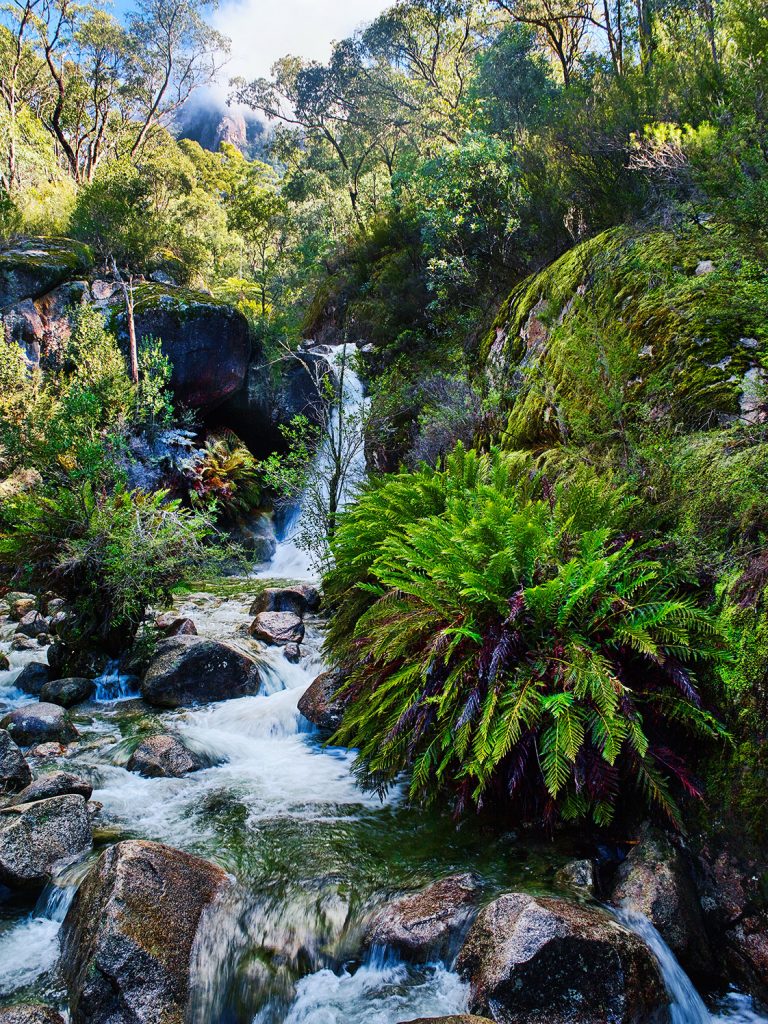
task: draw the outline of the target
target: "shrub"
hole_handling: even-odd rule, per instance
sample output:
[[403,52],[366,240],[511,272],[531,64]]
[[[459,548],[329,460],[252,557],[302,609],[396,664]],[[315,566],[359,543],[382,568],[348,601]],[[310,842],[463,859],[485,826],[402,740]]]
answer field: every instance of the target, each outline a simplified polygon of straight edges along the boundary
[[675,823],[680,819],[671,786],[700,795],[677,746],[685,732],[716,738],[723,730],[702,706],[692,668],[718,660],[722,643],[711,618],[689,598],[673,597],[672,581],[660,563],[643,557],[620,532],[629,508],[623,492],[583,471],[555,487],[530,473],[530,464],[499,455],[481,456],[458,447],[442,472],[402,473],[370,488],[341,521],[333,547],[336,565],[324,578],[326,596],[336,608],[327,641],[329,654],[348,672],[349,706],[336,739],[359,749],[357,765],[364,782],[382,790],[410,767],[410,796],[427,800],[447,791],[459,812],[473,803],[510,805],[521,818],[546,822],[590,816],[598,825],[610,822],[618,802],[634,788]]
[[73,638],[118,654],[130,644],[150,605],[169,602],[173,589],[192,572],[199,573],[216,561],[217,549],[206,544],[215,530],[205,514],[181,508],[179,501],[167,501],[167,492],[117,491],[110,495],[98,494],[87,484],[78,490],[61,487],[44,494],[19,495],[4,504],[0,513],[0,566],[27,584],[52,589],[69,601],[73,610]]

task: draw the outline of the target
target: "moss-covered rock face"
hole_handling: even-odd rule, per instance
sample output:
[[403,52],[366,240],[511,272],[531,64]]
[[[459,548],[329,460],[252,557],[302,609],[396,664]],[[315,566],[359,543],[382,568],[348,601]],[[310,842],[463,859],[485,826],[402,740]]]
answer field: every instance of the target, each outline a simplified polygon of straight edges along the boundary
[[539,448],[564,442],[579,444],[619,442],[624,431],[645,426],[698,429],[741,417],[756,422],[761,416],[761,381],[768,362],[768,264],[752,239],[742,240],[727,228],[695,228],[679,234],[657,230],[612,229],[574,248],[545,270],[515,287],[484,343],[484,356],[510,407],[507,443],[512,447]]
[[37,237],[20,240],[0,251],[0,310],[26,299],[38,299],[65,281],[81,276],[93,265],[93,256],[88,246],[70,239]]
[[[134,301],[137,338],[152,337],[161,339],[163,351],[173,365],[171,384],[178,401],[195,408],[213,409],[243,387],[251,353],[250,335],[247,320],[236,308],[202,293],[154,284],[143,284],[136,287]],[[115,326],[121,333],[125,333],[125,313],[114,313]]]

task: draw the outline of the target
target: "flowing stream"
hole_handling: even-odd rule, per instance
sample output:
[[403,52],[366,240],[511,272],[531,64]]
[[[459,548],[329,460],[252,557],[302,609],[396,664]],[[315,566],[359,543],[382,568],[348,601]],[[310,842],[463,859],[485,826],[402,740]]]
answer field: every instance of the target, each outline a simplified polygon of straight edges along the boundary
[[[135,680],[119,675],[114,665],[98,680],[95,699],[74,711],[81,739],[61,758],[36,764],[37,771],[63,767],[91,778],[96,800],[103,804],[92,853],[57,877],[33,906],[0,890],[0,1003],[35,997],[65,1007],[65,993],[57,966],[59,928],[78,884],[105,845],[130,836],[160,841],[216,861],[238,880],[237,892],[207,922],[196,949],[192,972],[192,1024],[383,1024],[467,1011],[468,989],[458,976],[442,964],[412,966],[392,957],[360,957],[360,933],[367,914],[391,897],[457,871],[472,871],[482,880],[487,897],[509,888],[552,891],[555,871],[574,853],[469,822],[458,828],[447,815],[409,808],[397,790],[384,801],[360,790],[353,777],[351,752],[326,747],[296,708],[301,694],[322,669],[322,622],[310,618],[299,664],[289,663],[281,648],[263,646],[248,636],[249,608],[256,593],[268,583],[311,577],[311,567],[296,542],[302,526],[298,517],[279,544],[272,563],[251,577],[222,580],[219,587],[187,595],[176,603],[180,612],[194,620],[200,634],[238,645],[259,657],[264,683],[259,695],[189,709],[157,712],[138,699]],[[702,1024],[709,1020],[761,1024],[742,997],[731,995],[712,1017],[649,922],[630,921],[659,958],[675,1009],[674,1024]],[[205,758],[208,768],[179,779],[147,779],[124,768],[139,737],[161,729],[174,732]],[[23,662],[45,658],[44,649],[10,653],[12,670],[0,673],[0,709],[30,701],[13,686]],[[344,394],[346,406],[360,409],[364,401],[361,383],[347,365]],[[9,650],[13,624],[0,629],[0,650]]]

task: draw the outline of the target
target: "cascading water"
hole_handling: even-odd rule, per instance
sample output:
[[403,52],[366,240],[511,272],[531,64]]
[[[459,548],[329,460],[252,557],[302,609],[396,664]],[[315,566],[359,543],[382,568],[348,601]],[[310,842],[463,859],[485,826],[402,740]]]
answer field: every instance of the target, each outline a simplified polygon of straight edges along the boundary
[[727,995],[715,1013],[711,1014],[689,978],[659,932],[646,916],[623,908],[612,911],[617,920],[643,940],[657,960],[670,1000],[670,1012],[671,1024],[752,1024],[766,1024],[767,1018],[754,1012],[751,1007],[751,1000],[741,994],[733,992]]
[[[111,668],[97,681],[96,700],[75,710],[81,739],[62,760],[38,764],[39,769],[64,768],[90,777],[108,834],[105,841],[136,836],[161,841],[217,861],[237,878],[237,890],[205,921],[193,954],[189,1024],[388,1024],[420,1017],[467,1012],[467,986],[444,964],[413,965],[377,954],[359,963],[360,933],[367,915],[393,895],[454,872],[471,870],[482,876],[488,894],[522,886],[546,889],[563,858],[553,847],[469,827],[458,831],[449,816],[408,807],[395,790],[384,803],[355,785],[350,751],[324,747],[296,706],[304,690],[323,669],[321,624],[308,619],[299,664],[289,663],[280,647],[261,647],[247,633],[253,596],[266,580],[312,578],[308,557],[296,544],[302,525],[296,521],[258,577],[226,582],[226,596],[212,592],[189,595],[177,604],[178,613],[194,620],[200,634],[243,646],[260,658],[263,683],[261,694],[185,710],[157,712],[135,699],[134,682]],[[66,998],[56,967],[59,926],[75,888],[99,850],[67,869],[34,908],[0,903],[0,1000],[37,997],[65,1006]],[[182,778],[145,778],[125,769],[136,737],[159,729],[174,732],[203,757],[207,767]],[[337,366],[344,361],[344,414],[353,416],[364,408],[363,390],[340,347],[328,357]],[[675,1001],[683,1007],[704,1005],[677,980],[664,947],[656,950]],[[734,994],[714,1019],[737,1024],[765,1024]],[[23,660],[13,651],[11,672],[0,673],[0,707],[30,699],[12,686]],[[360,448],[350,469],[350,487],[361,478],[365,462]],[[710,1017],[678,1016],[675,1024],[702,1024]],[[0,648],[7,649],[13,630],[0,637]],[[30,660],[45,659],[42,650]]]

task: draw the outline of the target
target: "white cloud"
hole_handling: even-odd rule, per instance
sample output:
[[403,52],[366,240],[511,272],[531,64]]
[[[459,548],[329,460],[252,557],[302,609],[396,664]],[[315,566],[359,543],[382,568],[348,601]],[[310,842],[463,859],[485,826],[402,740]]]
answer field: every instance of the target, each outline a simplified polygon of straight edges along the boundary
[[232,40],[231,59],[226,68],[224,77],[242,76],[249,80],[268,75],[273,62],[288,53],[308,59],[326,60],[330,54],[332,42],[346,37],[359,27],[369,22],[390,4],[393,0],[224,0],[212,16],[213,25]]

